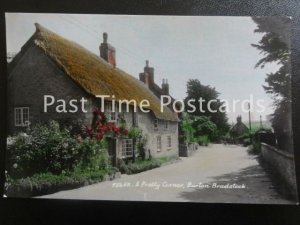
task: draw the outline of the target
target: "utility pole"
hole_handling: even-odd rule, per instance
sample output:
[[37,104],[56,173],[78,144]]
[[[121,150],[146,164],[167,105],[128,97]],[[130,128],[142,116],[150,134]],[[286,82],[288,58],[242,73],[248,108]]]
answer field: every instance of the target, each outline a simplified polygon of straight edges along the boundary
[[252,136],[251,129],[252,131],[251,126],[251,115],[250,111],[251,113],[250,103],[248,103],[249,115],[249,124],[250,138],[250,142],[252,145]]
[[251,110],[250,107],[250,103],[248,103],[249,117],[249,129],[251,132],[251,112],[250,114]]
[[263,127],[262,122],[262,116],[260,114],[260,129],[264,128]]

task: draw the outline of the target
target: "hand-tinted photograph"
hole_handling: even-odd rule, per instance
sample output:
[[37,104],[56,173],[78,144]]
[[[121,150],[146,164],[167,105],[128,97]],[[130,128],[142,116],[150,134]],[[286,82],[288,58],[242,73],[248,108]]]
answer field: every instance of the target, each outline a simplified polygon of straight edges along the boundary
[[17,13],[6,13],[7,85],[7,127],[4,198],[27,198],[177,202],[274,204],[298,204],[297,196],[291,111],[291,76],[290,55],[292,18],[288,17],[176,16]]

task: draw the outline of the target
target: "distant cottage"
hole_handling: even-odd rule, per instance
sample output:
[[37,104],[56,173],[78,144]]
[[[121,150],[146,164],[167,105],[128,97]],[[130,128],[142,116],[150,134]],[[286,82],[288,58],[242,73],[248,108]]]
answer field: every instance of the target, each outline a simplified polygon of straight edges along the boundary
[[[117,101],[122,99],[135,100],[139,103],[146,98],[150,103],[150,113],[134,112],[131,107],[129,113],[122,109],[127,125],[139,127],[148,138],[146,148],[153,157],[178,155],[178,115],[166,106],[164,112],[160,112],[160,102],[158,97],[162,94],[169,94],[169,86],[167,81],[163,81],[162,89],[154,83],[154,69],[150,67],[148,60],[143,73],[139,74],[139,80],[116,67],[116,49],[108,43],[108,35],[104,33],[103,42],[100,46],[100,57],[92,53],[81,46],[60,36],[36,23],[36,31],[26,43],[8,66],[8,124],[8,129],[10,134],[25,130],[27,126],[31,126],[41,122],[45,122],[51,119],[59,121],[65,120],[72,121],[82,121],[87,124],[91,124],[93,119],[92,107],[100,107],[100,101],[95,95],[114,95]],[[44,114],[43,107],[43,95],[53,95],[57,99],[71,100],[84,98],[88,99],[88,114],[81,111],[74,113],[58,113],[53,109]],[[117,158],[123,158],[132,157],[133,152],[132,139],[118,139],[115,144]],[[112,111],[112,102],[108,100],[105,104],[105,112],[112,123],[118,123],[118,113]]]
[[237,138],[248,132],[248,127],[242,122],[242,118],[243,117],[239,116],[237,118],[237,123],[231,128],[230,132],[230,136],[234,138]]

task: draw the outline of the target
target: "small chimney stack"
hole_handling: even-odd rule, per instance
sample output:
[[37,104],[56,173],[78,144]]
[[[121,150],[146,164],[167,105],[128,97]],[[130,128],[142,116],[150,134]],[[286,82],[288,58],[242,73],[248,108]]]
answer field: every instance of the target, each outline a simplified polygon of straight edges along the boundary
[[149,86],[149,76],[150,75],[146,74],[144,76],[144,82],[147,86],[148,88]]
[[147,85],[150,89],[153,87],[154,83],[154,68],[150,67],[149,66],[149,62],[150,61],[146,60],[144,70],[144,72],[139,74],[140,81],[141,81]]
[[169,88],[168,79],[163,79],[162,84],[162,90],[164,95],[169,95]]
[[103,41],[100,46],[99,48],[100,50],[100,57],[110,64],[114,67],[116,67],[116,53],[115,48],[108,43],[108,35],[105,31],[103,34]]
[[149,84],[152,85],[153,85],[154,81],[154,69],[153,67],[149,67],[149,62],[150,61],[146,60],[146,64],[144,68],[144,74],[148,74],[149,76]]

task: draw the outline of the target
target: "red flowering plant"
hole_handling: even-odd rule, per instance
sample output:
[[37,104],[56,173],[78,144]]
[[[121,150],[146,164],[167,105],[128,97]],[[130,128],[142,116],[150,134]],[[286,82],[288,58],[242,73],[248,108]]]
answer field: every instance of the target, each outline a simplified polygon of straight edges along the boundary
[[122,124],[121,126],[117,126],[117,124],[113,122],[109,122],[104,112],[103,112],[98,108],[94,108],[93,113],[94,117],[93,119],[92,126],[91,127],[87,126],[84,127],[84,131],[89,138],[91,139],[102,140],[105,135],[108,136],[112,136],[117,137],[122,136],[126,136],[128,135],[128,131],[124,125]]

